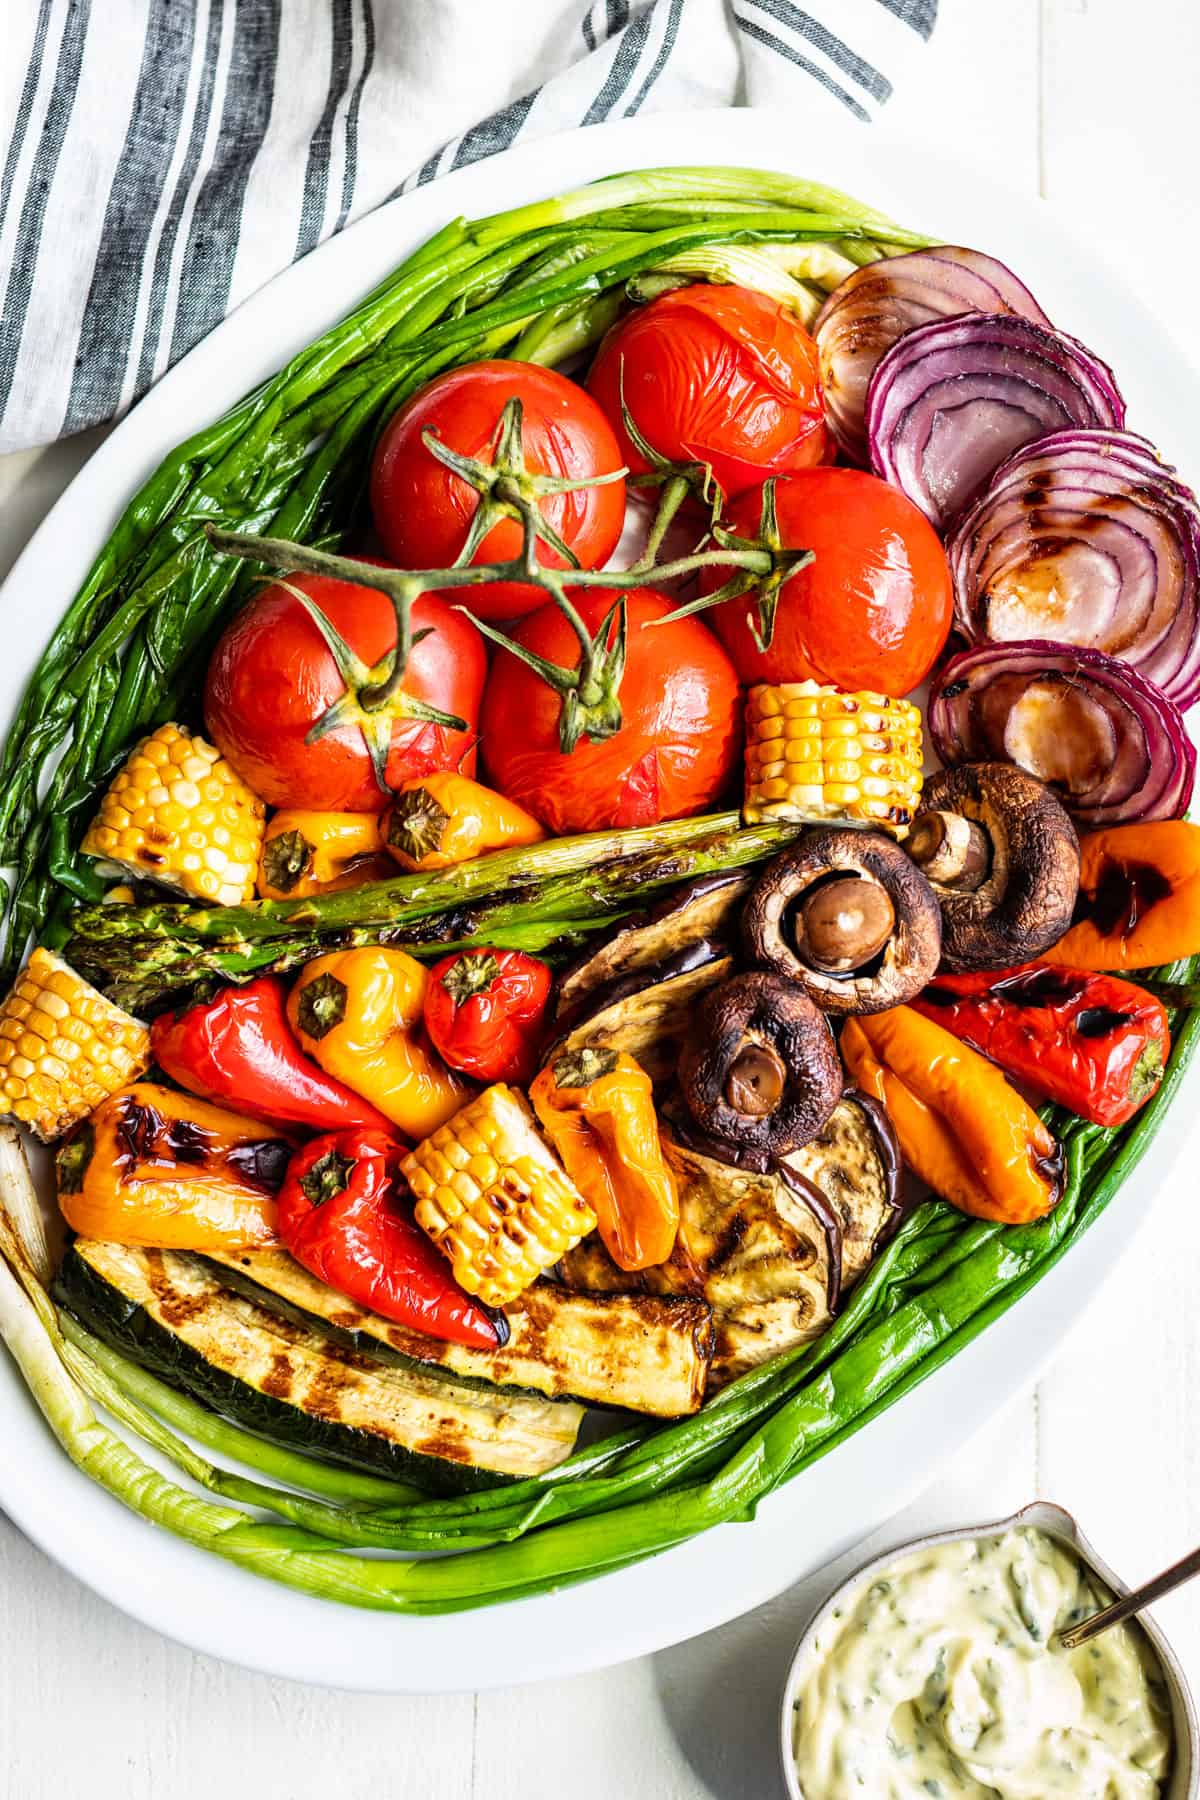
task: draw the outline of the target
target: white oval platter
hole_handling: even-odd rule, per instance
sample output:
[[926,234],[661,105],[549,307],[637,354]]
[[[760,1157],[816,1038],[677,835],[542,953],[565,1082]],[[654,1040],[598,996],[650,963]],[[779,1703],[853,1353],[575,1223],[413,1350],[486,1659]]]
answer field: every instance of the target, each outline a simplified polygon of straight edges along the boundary
[[[127,1613],[189,1646],[262,1671],[349,1689],[400,1692],[460,1691],[583,1672],[652,1651],[708,1630],[762,1603],[872,1531],[920,1491],[986,1420],[1030,1384],[1120,1261],[1184,1147],[1200,1107],[1199,1066],[1141,1166],[1097,1224],[1037,1288],[936,1375],[762,1505],[754,1523],[725,1526],[639,1566],[532,1600],[451,1616],[412,1618],[368,1613],[308,1598],[257,1579],[144,1523],[75,1470],[53,1440],[10,1360],[0,1357],[0,1507],[55,1560]],[[917,146],[880,126],[867,130],[810,96],[803,115],[739,111],[651,116],[604,125],[515,149],[392,202],[292,268],[250,300],[161,381],[105,441],[39,529],[0,594],[9,646],[0,675],[0,718],[10,716],[27,672],[129,496],[171,446],[213,418],[348,309],[412,249],[452,216],[480,216],[622,170],[672,163],[729,164],[790,170],[843,188],[911,226],[1000,255],[1031,285],[1051,317],[1116,366],[1133,428],[1148,434],[1193,483],[1200,478],[1200,381],[1140,298],[1049,207],[1014,197],[946,146]]]

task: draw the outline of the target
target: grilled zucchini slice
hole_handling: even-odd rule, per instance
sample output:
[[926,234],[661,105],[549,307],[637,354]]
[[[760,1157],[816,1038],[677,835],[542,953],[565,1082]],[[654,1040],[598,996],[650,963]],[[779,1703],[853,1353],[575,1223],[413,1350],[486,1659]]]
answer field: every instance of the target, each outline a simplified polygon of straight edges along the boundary
[[483,1351],[433,1338],[361,1308],[308,1272],[284,1250],[274,1248],[214,1256],[211,1261],[219,1279],[263,1306],[308,1325],[316,1324],[350,1349],[385,1355],[408,1367],[442,1371],[461,1380],[668,1418],[694,1413],[703,1401],[712,1349],[712,1310],[705,1299],[631,1294],[582,1294],[548,1281],[539,1281],[505,1309],[511,1332],[505,1347]]
[[77,1239],[66,1254],[55,1289],[60,1303],[101,1339],[250,1430],[325,1458],[388,1474],[442,1494],[454,1493],[545,1473],[571,1454],[583,1413],[574,1403],[507,1394],[388,1363],[337,1344],[326,1334],[271,1312],[227,1288],[201,1258],[186,1254]]

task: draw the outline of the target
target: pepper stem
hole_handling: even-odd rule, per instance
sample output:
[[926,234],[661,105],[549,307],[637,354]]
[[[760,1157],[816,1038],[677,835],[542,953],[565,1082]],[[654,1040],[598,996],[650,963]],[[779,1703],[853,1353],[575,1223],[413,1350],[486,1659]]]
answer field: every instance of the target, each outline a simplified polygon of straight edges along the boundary
[[561,1088],[577,1089],[591,1085],[594,1081],[613,1072],[617,1067],[618,1053],[611,1049],[601,1049],[585,1046],[576,1051],[565,1053],[553,1062],[552,1072],[556,1085]]
[[494,951],[463,952],[441,979],[441,984],[458,1008],[471,998],[486,991],[500,974],[500,965]]
[[343,1155],[335,1149],[330,1149],[325,1155],[318,1159],[300,1180],[301,1190],[313,1206],[317,1207],[335,1198],[346,1190],[356,1164],[354,1159]]
[[407,788],[398,795],[386,817],[385,836],[387,843],[415,860],[439,849],[450,822],[450,814],[426,787]]
[[305,1035],[318,1041],[344,1019],[348,1000],[348,989],[342,981],[330,973],[324,973],[306,984],[300,992],[297,1015],[300,1028]]

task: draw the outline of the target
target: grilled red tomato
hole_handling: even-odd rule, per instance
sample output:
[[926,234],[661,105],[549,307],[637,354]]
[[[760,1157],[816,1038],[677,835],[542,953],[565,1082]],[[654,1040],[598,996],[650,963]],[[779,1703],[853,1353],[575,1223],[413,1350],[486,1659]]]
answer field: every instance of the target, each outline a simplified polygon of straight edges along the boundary
[[[516,396],[522,403],[522,445],[525,468],[530,474],[577,480],[613,474],[623,466],[618,444],[600,408],[583,388],[556,372],[530,364],[497,360],[477,363],[439,375],[398,410],[381,435],[372,464],[369,495],[376,529],[393,562],[406,569],[452,566],[462,549],[480,497],[468,482],[438,461],[421,437],[428,430],[456,452],[491,464],[504,402]],[[626,506],[623,479],[600,486],[547,496],[539,502],[543,516],[584,569],[604,565],[620,538]],[[544,604],[545,593],[528,583],[492,583],[468,590],[462,597],[470,610],[488,621],[517,617]],[[487,533],[472,560],[476,563],[506,561],[520,554],[523,530],[516,519],[502,519]],[[552,546],[539,541],[538,558],[547,567],[570,566]]]
[[[815,560],[795,572],[781,588],[769,649],[759,650],[750,625],[758,614],[754,593],[724,603],[705,615],[722,639],[743,682],[798,682],[808,679],[849,690],[871,690],[902,698],[925,678],[944,647],[952,619],[953,593],[947,560],[936,532],[921,512],[899,491],[864,471],[822,467],[783,478],[774,485],[780,539],[786,548],[813,550]],[[742,494],[728,510],[726,522],[737,535],[754,536],[761,518],[762,490]],[[714,592],[728,572],[714,569],[701,575],[701,591]]]
[[[487,668],[482,638],[471,622],[433,594],[418,597],[413,607],[414,643],[400,692],[377,713],[360,712],[319,627],[292,589],[313,600],[366,667],[377,665],[396,643],[395,617],[390,600],[379,590],[322,577],[298,575],[266,587],[234,617],[219,641],[210,662],[203,699],[208,735],[247,784],[271,806],[344,811],[380,811],[391,797],[378,782],[368,738],[373,738],[385,760],[389,786],[447,768],[474,773],[475,727]],[[308,737],[333,705],[345,701],[347,722],[310,742]],[[413,701],[464,721],[462,731],[411,714]]]
[[587,384],[615,430],[624,460],[632,473],[645,473],[649,464],[623,428],[622,397],[638,433],[658,455],[673,462],[708,464],[726,496],[733,496],[775,474],[813,466],[828,454],[816,344],[796,318],[778,303],[751,289],[700,284],[669,292],[618,322],[603,340]]
[[[482,753],[494,783],[556,833],[644,825],[703,811],[725,789],[740,748],[740,704],[737,678],[727,655],[707,627],[696,617],[648,627],[671,614],[671,602],[646,589],[630,589],[627,594],[628,630],[626,664],[619,688],[621,728],[598,743],[583,739],[569,755],[560,748],[560,695],[535,671],[505,650],[496,655],[485,692],[481,718]],[[560,667],[578,668],[581,648],[572,626],[556,605],[550,603],[520,622],[513,635],[516,643]],[[616,594],[597,592],[573,594],[575,606],[589,631],[597,634]]]

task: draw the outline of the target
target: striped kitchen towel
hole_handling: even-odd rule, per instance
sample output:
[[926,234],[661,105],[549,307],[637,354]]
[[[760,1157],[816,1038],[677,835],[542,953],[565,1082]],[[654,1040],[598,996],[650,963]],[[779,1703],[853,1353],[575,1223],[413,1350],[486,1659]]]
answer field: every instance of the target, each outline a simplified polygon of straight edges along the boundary
[[653,110],[737,103],[821,109],[818,87],[863,121],[888,97],[896,69],[933,29],[935,0],[658,0],[0,0],[4,14],[0,106],[0,451],[38,444],[113,417],[271,275],[397,191],[540,134]]

